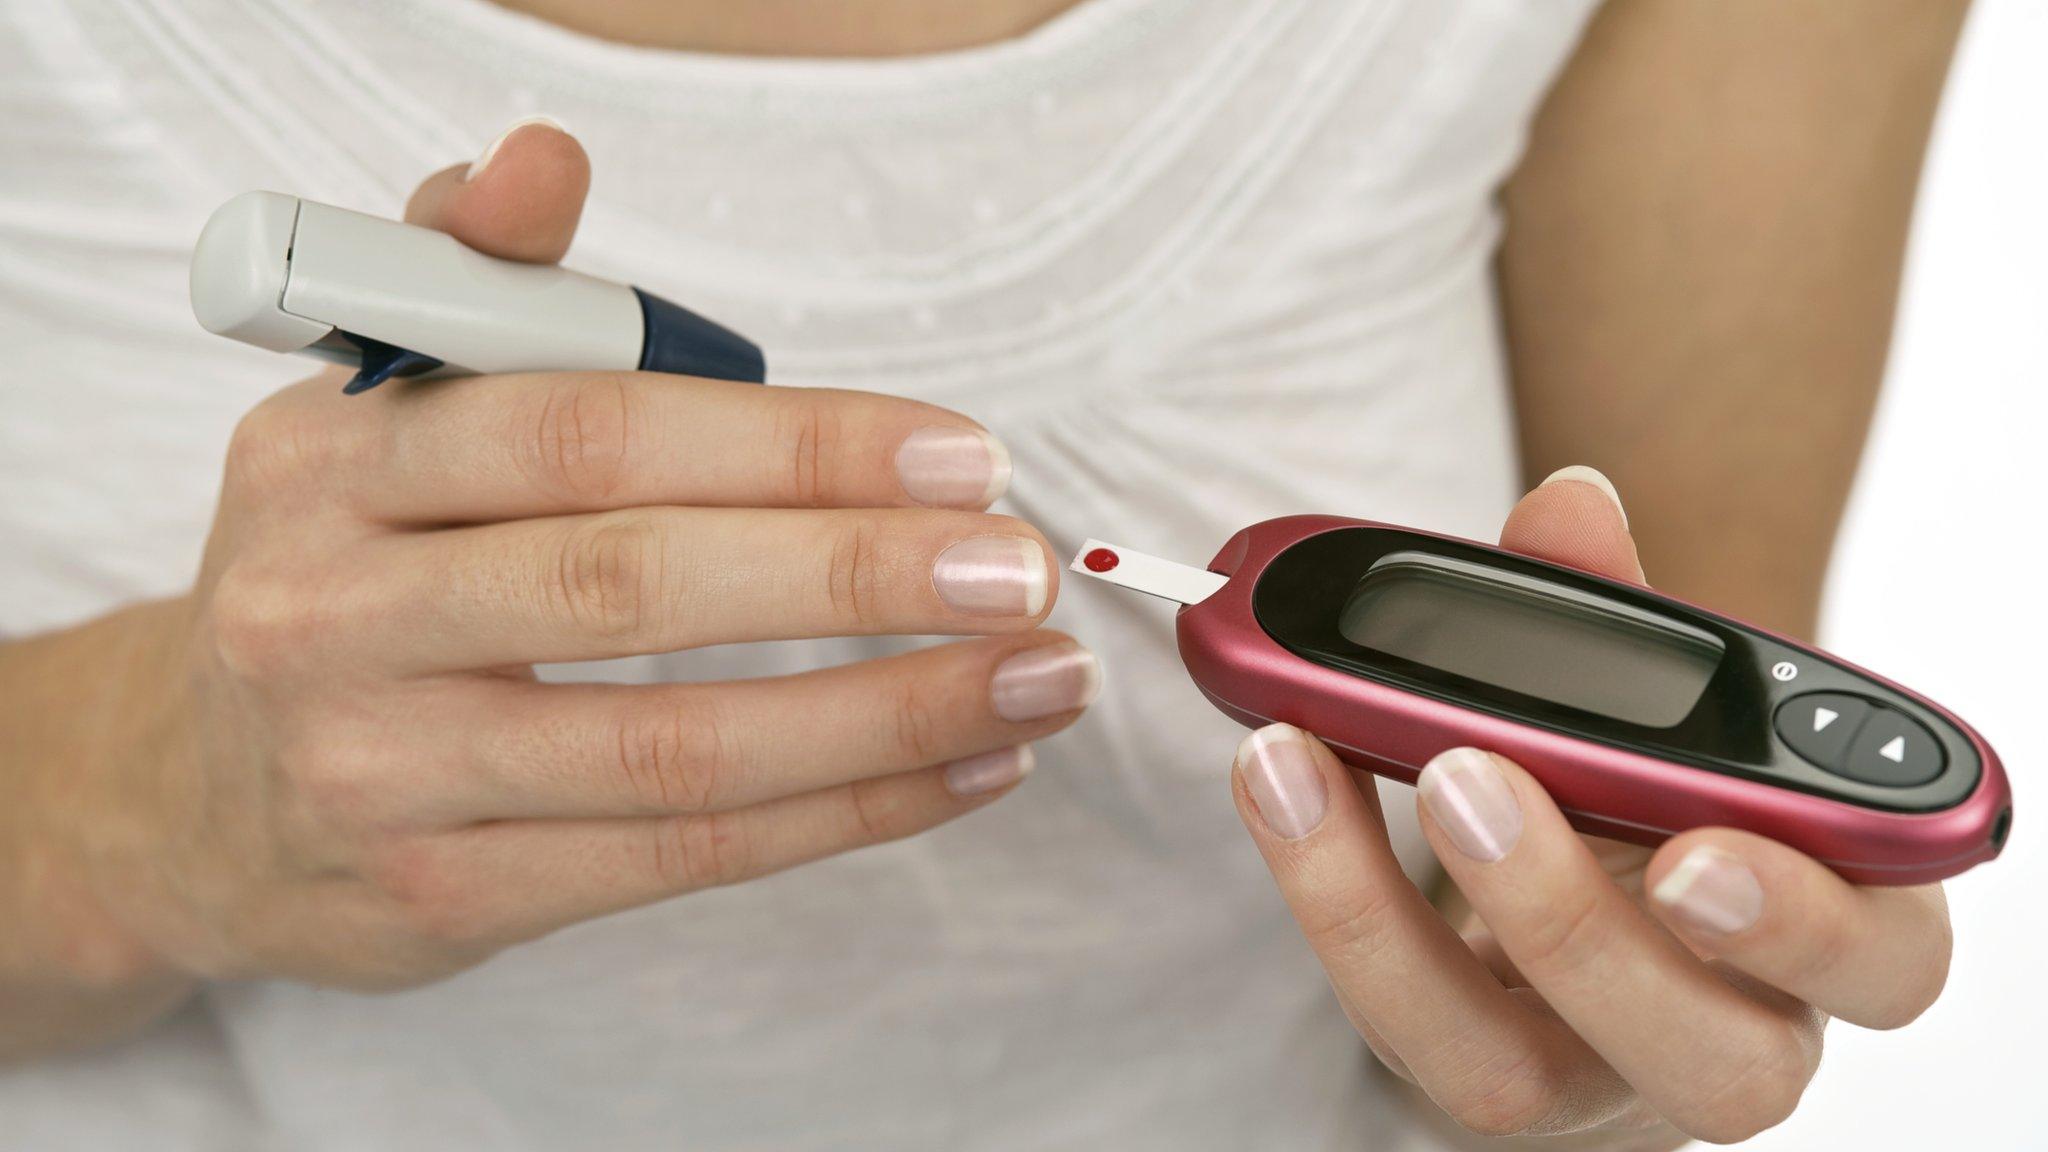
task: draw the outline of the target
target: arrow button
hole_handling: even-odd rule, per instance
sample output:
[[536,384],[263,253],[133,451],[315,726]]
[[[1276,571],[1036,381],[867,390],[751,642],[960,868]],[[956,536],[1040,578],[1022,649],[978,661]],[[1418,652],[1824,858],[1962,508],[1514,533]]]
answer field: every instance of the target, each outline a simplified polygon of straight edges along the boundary
[[1841,775],[1867,783],[1893,787],[1908,787],[1926,783],[1937,778],[1946,764],[1943,751],[1931,732],[1913,719],[1892,708],[1877,706],[1855,735],[1837,771]]
[[1781,705],[1774,721],[1779,737],[1801,757],[1824,769],[1837,772],[1837,766],[1859,726],[1872,709],[1871,703],[1858,696],[1835,692],[1812,692],[1795,697]]

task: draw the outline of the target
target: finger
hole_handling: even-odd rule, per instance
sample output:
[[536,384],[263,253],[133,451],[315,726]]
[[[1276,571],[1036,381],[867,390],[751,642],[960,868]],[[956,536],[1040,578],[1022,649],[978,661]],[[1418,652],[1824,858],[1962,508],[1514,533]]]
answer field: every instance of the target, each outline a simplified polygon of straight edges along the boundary
[[483,819],[660,815],[723,811],[1028,743],[1070,725],[1095,697],[1102,679],[1094,654],[1058,632],[1034,632],[1020,637],[952,644],[817,672],[723,683],[654,685],[487,685],[445,725],[459,770],[409,782],[408,808],[418,815],[465,823]]
[[1911,888],[1858,888],[1810,858],[1767,839],[1730,829],[1701,829],[1673,838],[1657,852],[1646,875],[1652,912],[1706,952],[1833,1015],[1865,1027],[1893,1029],[1915,1020],[1940,994],[1949,968],[1951,936],[1945,899],[1939,885]]
[[404,212],[405,221],[445,232],[475,250],[506,259],[545,264],[559,261],[568,249],[582,212],[590,181],[590,162],[580,143],[549,119],[536,118],[516,123],[494,140],[474,162],[451,166],[432,175],[413,193]]
[[1438,878],[1428,891],[1430,903],[1459,936],[1469,951],[1506,987],[1512,990],[1527,987],[1527,981],[1520,974],[1455,885],[1446,876]]
[[1472,749],[1453,749],[1431,760],[1418,781],[1424,830],[1441,861],[1518,970],[1553,1008],[1661,1114],[1689,1135],[1722,1143],[1744,1138],[1789,1116],[1819,1060],[1819,1017],[1787,998],[1744,995],[1648,917],[1612,879],[1533,778],[1505,759]]
[[1014,518],[962,512],[661,508],[490,525],[381,538],[359,550],[362,578],[379,604],[357,615],[378,624],[357,629],[364,656],[406,673],[608,658],[734,642],[850,635],[996,634],[1028,630],[1042,620],[1057,593],[1058,573],[1042,535]]
[[498,946],[604,914],[695,891],[752,880],[807,862],[919,833],[993,802],[1010,791],[1035,766],[1031,748],[1023,745],[925,769],[851,783],[726,812],[609,820],[550,820],[489,822],[427,839],[415,852],[386,862],[383,886],[408,906],[422,930],[449,943]]
[[1528,981],[1519,971],[1483,922],[1477,922],[1471,926],[1461,928],[1460,935],[1467,947],[1503,985],[1511,989],[1528,988]]
[[1000,443],[964,416],[930,405],[884,395],[688,379],[652,373],[552,373],[455,379],[403,393],[344,432],[374,442],[375,456],[353,471],[346,498],[366,517],[393,523],[473,522],[661,504],[779,507],[922,506],[982,509],[999,497],[1010,478],[1010,456]]
[[1642,584],[1644,576],[1622,506],[1611,482],[1595,469],[1578,464],[1555,472],[1515,505],[1500,536],[1503,548],[1621,580]]
[[1436,1102],[1468,1129],[1495,1135],[1572,1131],[1600,1123],[1626,1106],[1629,1094],[1619,1078],[1559,1022],[1528,1011],[1474,956],[1403,873],[1388,841],[1376,797],[1318,741],[1285,724],[1252,732],[1241,747],[1232,775],[1238,810],[1353,1022]]

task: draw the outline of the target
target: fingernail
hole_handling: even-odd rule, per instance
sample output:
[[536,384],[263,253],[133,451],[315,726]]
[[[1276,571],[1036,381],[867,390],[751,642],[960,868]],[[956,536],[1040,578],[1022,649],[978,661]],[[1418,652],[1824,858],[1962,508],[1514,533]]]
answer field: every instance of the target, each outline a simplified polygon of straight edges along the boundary
[[1417,782],[1420,795],[1431,816],[1464,855],[1483,862],[1497,862],[1515,847],[1522,830],[1522,814],[1514,790],[1489,754],[1472,748],[1455,748],[1439,754],[1426,765]]
[[1689,928],[1715,934],[1734,934],[1754,926],[1763,911],[1764,894],[1754,874],[1739,858],[1719,848],[1703,845],[1692,848],[1654,887],[1651,897]]
[[469,167],[464,176],[464,182],[475,181],[489,165],[505,141],[522,128],[534,125],[542,125],[566,134],[567,129],[557,119],[544,115],[532,115],[514,122],[489,143],[483,152]]
[[1288,840],[1301,839],[1320,825],[1327,808],[1327,785],[1301,732],[1288,724],[1272,724],[1251,733],[1242,742],[1238,751],[1238,764],[1261,818],[1274,834]]
[[1561,482],[1574,482],[1588,485],[1601,491],[1610,501],[1621,519],[1624,530],[1628,527],[1627,515],[1617,491],[1611,480],[1598,470],[1586,465],[1572,465],[1557,470],[1545,478],[1539,487]]
[[944,779],[947,787],[954,795],[964,797],[985,794],[1008,786],[1023,778],[1035,767],[1035,755],[1029,745],[1015,746],[950,762],[944,769]]
[[960,541],[946,548],[935,561],[932,583],[941,599],[953,610],[973,615],[1035,616],[1044,608],[1048,593],[1048,571],[1045,550],[1033,539],[1010,536],[979,536]]
[[1004,720],[1015,722],[1035,720],[1083,708],[1094,700],[1102,683],[1101,665],[1093,653],[1077,644],[1053,644],[1014,654],[997,666],[990,685],[994,711]]
[[932,427],[913,431],[903,442],[895,455],[895,465],[904,491],[917,503],[931,507],[980,509],[988,506],[1005,491],[1011,476],[1011,458],[1006,448],[990,434],[974,429]]

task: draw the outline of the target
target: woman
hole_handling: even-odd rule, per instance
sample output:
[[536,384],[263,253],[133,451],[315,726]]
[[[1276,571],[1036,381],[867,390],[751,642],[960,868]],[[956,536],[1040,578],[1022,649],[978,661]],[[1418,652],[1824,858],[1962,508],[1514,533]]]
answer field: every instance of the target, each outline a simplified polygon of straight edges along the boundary
[[[1516,765],[1461,749],[1382,797],[1291,728],[1253,733],[1222,784],[1232,730],[1186,684],[1162,613],[1058,583],[1057,558],[1090,532],[1197,560],[1245,522],[1320,509],[1487,537],[1805,634],[1880,372],[1918,163],[1962,10],[1961,3],[1255,4],[1125,0],[781,4],[183,0],[23,7],[10,14],[6,295],[5,600],[0,1015],[14,1069],[0,1084],[9,1139],[118,1147],[1425,1147],[1515,1133],[1627,1148],[1741,1138],[1789,1115],[1815,1066],[1824,1019],[1903,1025],[1939,993],[1949,947],[1940,890],[1858,890],[1782,846],[1708,829],[1649,853],[1576,837]],[[188,241],[212,206],[251,186],[407,216],[501,257],[574,263],[690,303],[764,342],[777,387],[577,373],[471,379],[342,398],[331,373],[282,389],[289,363],[197,333],[181,300]],[[415,175],[541,107],[568,122],[526,121],[404,195]],[[980,635],[927,648],[889,637]]]

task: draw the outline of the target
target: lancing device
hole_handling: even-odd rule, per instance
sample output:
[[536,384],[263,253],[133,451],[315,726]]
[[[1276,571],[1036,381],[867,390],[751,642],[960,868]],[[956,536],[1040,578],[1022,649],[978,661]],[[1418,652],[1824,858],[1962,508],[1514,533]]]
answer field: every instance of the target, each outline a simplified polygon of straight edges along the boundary
[[1263,522],[1238,532],[1203,570],[1090,539],[1071,569],[1176,602],[1179,654],[1197,686],[1221,711],[1250,727],[1282,721],[1315,733],[1352,766],[1412,784],[1430,758],[1456,745],[1488,749],[1525,766],[1582,831],[1651,846],[1685,829],[1712,825],[1746,829],[1799,849],[1857,883],[1897,885],[1933,882],[1997,856],[2010,832],[2013,802],[1996,753],[1968,725],[1923,697],[1812,647],[1640,587],[1472,542],[1377,523],[1326,516],[1296,516]]
[[498,259],[472,250],[446,234],[274,192],[252,190],[217,208],[200,235],[190,270],[190,297],[196,318],[209,331],[274,351],[300,353],[357,369],[344,391],[358,394],[394,377],[539,371],[634,369],[748,382],[766,379],[762,350],[742,336],[649,292],[561,268]]

